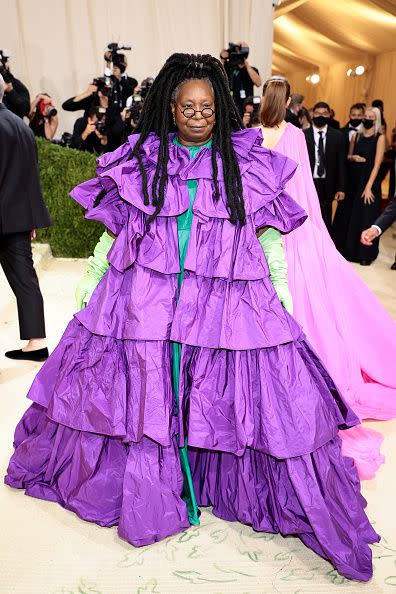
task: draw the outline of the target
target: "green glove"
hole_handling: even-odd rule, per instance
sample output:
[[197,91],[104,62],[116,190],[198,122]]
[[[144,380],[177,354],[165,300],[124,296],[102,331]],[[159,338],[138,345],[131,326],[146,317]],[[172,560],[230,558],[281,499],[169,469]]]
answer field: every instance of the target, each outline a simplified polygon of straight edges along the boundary
[[78,310],[81,310],[89,301],[97,285],[109,267],[107,255],[114,241],[114,239],[105,231],[100,238],[94,250],[93,256],[89,257],[87,269],[84,275],[77,286],[75,294]]
[[291,314],[293,313],[293,303],[291,294],[288,287],[287,276],[287,264],[285,258],[284,248],[281,233],[275,228],[269,227],[259,238],[259,239],[267,260],[270,272],[270,278],[280,300],[284,308]]

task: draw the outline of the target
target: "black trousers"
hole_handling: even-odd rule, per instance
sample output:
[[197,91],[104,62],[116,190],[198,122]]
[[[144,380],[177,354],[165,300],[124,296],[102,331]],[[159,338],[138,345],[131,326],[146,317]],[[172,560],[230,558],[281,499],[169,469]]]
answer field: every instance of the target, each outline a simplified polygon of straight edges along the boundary
[[45,337],[45,326],[43,300],[36,272],[33,266],[30,231],[7,234],[0,234],[0,262],[9,284],[16,297],[18,311],[20,334],[21,340],[26,340]]
[[329,232],[330,232],[331,228],[332,214],[332,203],[333,199],[328,199],[325,188],[325,179],[320,179],[314,178],[314,184],[318,195],[321,211],[322,217]]

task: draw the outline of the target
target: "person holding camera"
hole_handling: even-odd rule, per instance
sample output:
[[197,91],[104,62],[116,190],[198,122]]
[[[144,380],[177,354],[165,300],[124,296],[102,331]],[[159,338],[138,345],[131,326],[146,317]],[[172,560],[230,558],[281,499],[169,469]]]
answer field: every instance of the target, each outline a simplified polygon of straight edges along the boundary
[[28,116],[30,121],[29,125],[35,135],[35,136],[45,138],[48,140],[52,140],[56,133],[58,125],[58,120],[57,111],[53,104],[52,99],[47,93],[39,93],[31,103],[30,112]]
[[113,83],[113,90],[112,99],[114,104],[116,104],[120,112],[126,107],[128,97],[133,95],[138,84],[137,80],[135,78],[128,76],[126,71],[127,65],[127,59],[125,54],[116,52],[106,51],[105,56],[106,65],[109,70],[112,62],[112,74],[111,79]]
[[243,114],[242,121],[246,128],[256,127],[260,125],[260,117],[259,117],[261,101],[259,96],[250,96],[243,102]]
[[62,109],[72,112],[82,110],[84,110],[84,114],[86,117],[91,107],[96,106],[106,109],[109,109],[109,102],[110,86],[105,84],[105,78],[96,78],[93,82],[89,84],[86,90],[79,94],[66,100],[62,105]]
[[88,151],[94,153],[101,154],[108,150],[109,140],[109,131],[106,119],[106,112],[101,108],[94,106],[89,109],[87,115],[77,119],[74,126],[71,144],[72,148]]
[[121,118],[123,122],[123,129],[122,142],[126,142],[129,135],[133,133],[136,127],[141,114],[146,97],[154,81],[153,77],[147,77],[142,81],[140,85],[136,86],[134,90],[134,94],[127,98],[126,106],[121,113]]
[[247,59],[249,54],[249,48],[246,42],[240,41],[238,44],[230,43],[228,49],[224,48],[221,51],[220,58],[226,72],[234,101],[239,111],[241,116],[243,116],[243,107],[245,99],[254,94],[254,86],[258,87],[261,86],[262,82],[258,69],[250,65]]
[[3,98],[3,104],[12,112],[21,118],[28,115],[30,111],[30,96],[27,87],[19,80],[13,76],[10,70],[8,62],[9,54],[5,50],[0,50],[0,74],[3,78],[4,83]]

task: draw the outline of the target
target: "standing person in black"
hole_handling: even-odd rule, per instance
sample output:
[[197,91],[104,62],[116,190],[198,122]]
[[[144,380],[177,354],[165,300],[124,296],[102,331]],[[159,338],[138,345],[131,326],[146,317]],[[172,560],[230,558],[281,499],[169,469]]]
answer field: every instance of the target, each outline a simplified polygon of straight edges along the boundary
[[[234,101],[242,118],[244,111],[244,103],[246,98],[254,95],[254,86],[258,87],[261,86],[262,82],[258,69],[250,65],[246,57],[242,63],[234,65],[230,61],[229,51],[223,47],[220,54],[220,57],[228,78]],[[248,46],[246,42],[241,41],[236,44],[240,48],[246,48],[248,54]]]
[[365,109],[365,105],[362,103],[354,103],[350,108],[349,117],[349,121],[345,126],[340,129],[344,137],[346,149],[346,155],[348,155],[350,142],[354,134],[361,131],[361,125],[364,117]]
[[0,75],[0,263],[17,300],[20,332],[20,338],[29,342],[22,349],[6,352],[6,356],[12,359],[43,361],[48,357],[48,351],[45,345],[45,330],[43,301],[32,259],[31,240],[35,234],[35,229],[49,226],[51,222],[41,194],[37,158],[37,148],[32,130],[22,122],[20,118],[7,109],[3,102],[4,84],[3,79]]
[[314,184],[318,195],[322,216],[328,230],[331,231],[332,207],[333,200],[340,201],[344,200],[346,179],[345,172],[345,147],[343,137],[341,133],[328,125],[330,114],[330,106],[324,102],[318,102],[313,109],[312,127],[304,130],[307,145]]
[[333,109],[330,109],[330,117],[328,123],[332,128],[340,130],[340,123],[339,121],[335,119],[335,113]]
[[0,52],[0,73],[3,77],[4,84],[3,93],[3,103],[8,109],[16,115],[22,118],[28,115],[30,110],[30,97],[29,92],[25,85],[19,80],[13,76],[9,68],[8,57],[4,56],[4,52]]
[[385,147],[385,136],[381,130],[381,115],[379,109],[375,107],[368,107],[363,120],[363,132],[354,135],[351,141],[348,158],[352,162],[351,175],[351,185],[354,189],[352,211],[347,236],[345,257],[350,261],[358,262],[362,265],[369,265],[377,258],[379,241],[377,237],[370,246],[360,243],[361,232],[374,224],[380,213],[381,197],[381,188],[379,174],[380,166],[383,159]]
[[365,105],[362,103],[356,103],[351,106],[349,114],[349,122],[340,130],[344,140],[346,164],[346,186],[345,199],[338,203],[331,230],[332,238],[338,251],[346,258],[346,244],[347,236],[353,204],[354,184],[352,172],[353,163],[347,159],[350,143],[354,135],[362,130],[362,123],[365,111]]
[[113,150],[120,145],[123,131],[123,124],[121,116],[112,118],[106,110],[96,107],[91,107],[88,111],[88,115],[77,119],[74,125],[73,133],[70,147],[99,154]]
[[290,103],[286,110],[285,121],[292,124],[298,128],[302,128],[302,125],[299,119],[299,114],[303,107],[304,96],[297,93],[293,93],[290,97]]
[[108,51],[104,55],[107,67],[110,72],[111,63],[111,59],[113,59],[112,75],[111,78],[114,84],[112,100],[117,107],[120,114],[126,106],[128,98],[134,94],[134,90],[138,85],[138,81],[134,78],[129,76],[126,71],[128,65],[126,56],[122,53],[118,53],[114,56],[112,56],[112,52]]

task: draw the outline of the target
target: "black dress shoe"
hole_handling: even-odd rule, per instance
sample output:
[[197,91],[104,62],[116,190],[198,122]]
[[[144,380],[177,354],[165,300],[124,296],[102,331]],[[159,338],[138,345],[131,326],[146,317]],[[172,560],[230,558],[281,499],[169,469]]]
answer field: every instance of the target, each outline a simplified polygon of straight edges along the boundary
[[392,270],[396,270],[396,261],[395,261],[390,268]]
[[14,350],[6,352],[5,355],[7,357],[14,360],[27,360],[40,362],[44,361],[48,358],[49,354],[47,348],[43,348],[38,350],[26,351],[22,351],[22,349]]
[[361,260],[360,263],[360,265],[364,266],[368,266],[371,265],[372,261],[365,260]]

